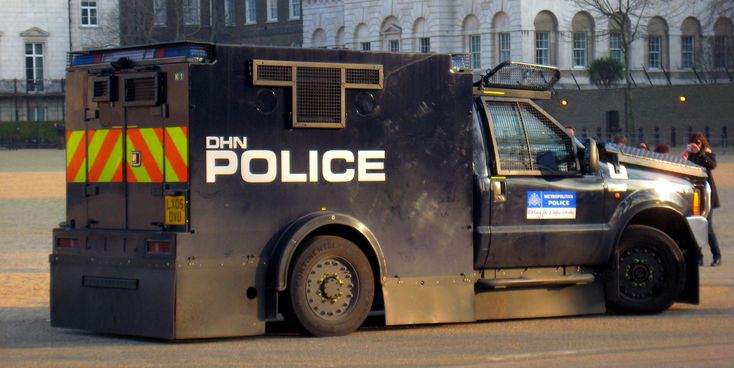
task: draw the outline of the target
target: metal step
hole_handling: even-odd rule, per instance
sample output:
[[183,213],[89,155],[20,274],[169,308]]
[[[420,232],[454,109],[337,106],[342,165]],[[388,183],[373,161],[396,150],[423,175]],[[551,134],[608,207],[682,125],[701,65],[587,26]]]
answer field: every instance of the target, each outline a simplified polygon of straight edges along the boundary
[[538,277],[530,278],[526,277],[512,278],[480,279],[476,282],[478,287],[492,289],[518,287],[544,286],[567,285],[580,285],[592,283],[596,280],[593,274],[571,274],[569,275],[563,275],[548,277]]

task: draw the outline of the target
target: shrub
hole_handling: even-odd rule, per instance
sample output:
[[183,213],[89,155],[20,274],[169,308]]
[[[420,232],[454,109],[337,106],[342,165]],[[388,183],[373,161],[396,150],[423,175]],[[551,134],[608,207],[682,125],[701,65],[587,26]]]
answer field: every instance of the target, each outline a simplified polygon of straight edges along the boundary
[[589,76],[591,83],[603,88],[608,88],[615,82],[624,78],[624,65],[618,60],[611,57],[603,57],[594,60],[589,67]]

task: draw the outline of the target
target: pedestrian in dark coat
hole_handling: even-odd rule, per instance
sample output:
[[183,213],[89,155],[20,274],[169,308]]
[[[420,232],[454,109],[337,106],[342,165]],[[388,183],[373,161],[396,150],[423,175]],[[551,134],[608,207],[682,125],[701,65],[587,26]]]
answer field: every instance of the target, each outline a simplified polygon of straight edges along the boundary
[[711,188],[711,193],[712,205],[707,217],[708,221],[708,235],[709,243],[713,257],[713,261],[710,266],[719,266],[721,263],[721,253],[718,245],[718,241],[713,228],[713,223],[712,219],[713,209],[720,206],[718,194],[712,172],[717,167],[716,157],[707,140],[703,134],[699,133],[693,133],[690,138],[686,150],[682,153],[682,157],[706,169],[708,176],[708,181]]

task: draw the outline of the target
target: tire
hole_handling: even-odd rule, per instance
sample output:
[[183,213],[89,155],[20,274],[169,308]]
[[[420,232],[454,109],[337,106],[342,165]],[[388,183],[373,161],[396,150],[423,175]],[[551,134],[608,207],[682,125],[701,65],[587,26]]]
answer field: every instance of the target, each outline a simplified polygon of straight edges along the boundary
[[315,236],[302,245],[293,265],[289,280],[288,292],[290,308],[289,314],[295,319],[305,333],[315,336],[339,336],[348,334],[361,326],[370,311],[374,295],[375,285],[372,269],[366,256],[355,244],[343,238],[332,236]]
[[619,300],[608,301],[608,308],[619,312],[649,314],[659,313],[669,308],[679,296],[685,284],[685,263],[682,253],[675,242],[668,235],[657,229],[651,227],[639,225],[633,225],[628,227],[620,240],[616,254],[617,270],[614,275],[617,279]]

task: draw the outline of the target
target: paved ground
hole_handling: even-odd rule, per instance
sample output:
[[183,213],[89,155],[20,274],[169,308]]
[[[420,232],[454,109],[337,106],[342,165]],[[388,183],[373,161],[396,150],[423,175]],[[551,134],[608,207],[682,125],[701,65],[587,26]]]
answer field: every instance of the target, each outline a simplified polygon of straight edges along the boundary
[[394,328],[370,326],[344,338],[304,338],[276,327],[267,336],[177,343],[93,334],[50,328],[48,320],[48,254],[50,250],[50,231],[64,216],[63,151],[42,151],[0,151],[0,367],[91,367],[146,366],[156,367],[221,366],[434,366],[560,367],[575,366],[689,367],[694,366],[728,367],[734,364],[734,203],[734,155],[721,155],[719,168],[715,172],[724,206],[716,214],[716,227],[722,247],[725,263],[721,268],[701,268],[702,302],[699,306],[677,304],[665,313],[655,316],[616,316],[612,315]]

